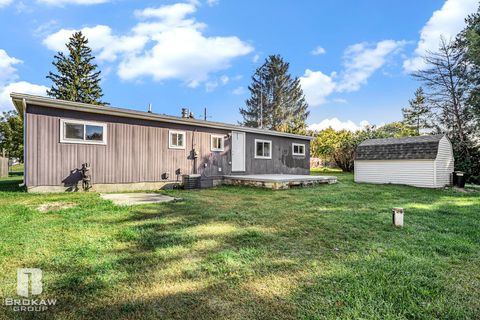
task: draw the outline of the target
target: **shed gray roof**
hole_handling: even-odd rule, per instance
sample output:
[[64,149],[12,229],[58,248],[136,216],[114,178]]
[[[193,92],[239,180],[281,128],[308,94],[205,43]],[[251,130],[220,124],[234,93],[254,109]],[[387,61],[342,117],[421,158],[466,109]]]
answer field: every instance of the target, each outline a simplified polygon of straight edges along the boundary
[[435,159],[437,155],[439,142],[443,137],[443,133],[438,135],[434,135],[413,137],[395,138],[373,139],[368,139],[364,141],[357,147],[355,160],[387,160],[418,159]]

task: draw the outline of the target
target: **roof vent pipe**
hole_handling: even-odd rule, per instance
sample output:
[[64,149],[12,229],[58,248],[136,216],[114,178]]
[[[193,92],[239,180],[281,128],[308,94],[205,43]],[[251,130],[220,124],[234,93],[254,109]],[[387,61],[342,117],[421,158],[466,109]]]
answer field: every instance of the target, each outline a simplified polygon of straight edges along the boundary
[[152,105],[153,104],[149,103],[148,108],[148,112],[151,113],[152,113]]
[[182,114],[182,118],[187,118],[189,117],[189,113],[187,108],[182,108],[181,110]]

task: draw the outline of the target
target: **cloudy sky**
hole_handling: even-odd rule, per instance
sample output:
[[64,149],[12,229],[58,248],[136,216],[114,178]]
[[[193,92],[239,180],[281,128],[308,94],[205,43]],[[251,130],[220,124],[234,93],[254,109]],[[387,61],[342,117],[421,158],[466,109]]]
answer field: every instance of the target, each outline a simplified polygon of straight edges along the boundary
[[81,29],[88,37],[103,75],[104,99],[114,106],[143,110],[152,102],[154,112],[179,115],[181,107],[187,107],[198,116],[207,108],[211,120],[235,123],[241,119],[238,110],[248,96],[248,86],[253,72],[269,54],[280,54],[290,63],[291,73],[300,79],[312,112],[308,122],[312,129],[328,127],[354,129],[366,123],[380,124],[401,119],[400,109],[407,104],[418,84],[408,75],[422,66],[422,54],[437,48],[440,35],[450,38],[464,27],[464,18],[477,10],[478,0],[373,0],[365,1],[351,0],[253,1],[215,0],[173,1],[79,0],[0,0],[0,111],[12,109],[8,94],[13,91],[43,95],[51,84],[45,77],[52,68],[51,62],[54,54],[64,49],[68,36]]

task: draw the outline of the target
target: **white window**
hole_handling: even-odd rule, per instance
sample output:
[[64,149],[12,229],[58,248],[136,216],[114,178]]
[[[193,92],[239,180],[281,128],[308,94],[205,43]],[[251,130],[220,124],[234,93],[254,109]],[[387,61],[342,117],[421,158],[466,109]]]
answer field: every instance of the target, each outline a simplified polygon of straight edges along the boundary
[[272,157],[272,142],[269,140],[263,140],[255,139],[255,158],[262,159],[271,159]]
[[176,149],[185,149],[186,132],[182,131],[178,131],[170,130],[169,133],[169,148]]
[[305,146],[306,145],[302,144],[293,143],[292,146],[292,154],[296,156],[305,156]]
[[60,119],[60,143],[70,143],[93,144],[107,144],[107,125],[103,123],[84,121],[64,119]]
[[211,138],[211,151],[224,151],[224,136],[220,135],[212,135]]

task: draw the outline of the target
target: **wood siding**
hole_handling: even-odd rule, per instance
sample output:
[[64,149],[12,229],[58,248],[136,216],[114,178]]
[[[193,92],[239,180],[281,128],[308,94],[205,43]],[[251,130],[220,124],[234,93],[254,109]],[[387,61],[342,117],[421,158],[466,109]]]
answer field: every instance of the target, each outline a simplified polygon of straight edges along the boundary
[[434,183],[434,160],[355,160],[355,182],[360,182],[384,184],[399,184],[432,188],[436,187]]
[[454,162],[453,149],[451,144],[449,140],[445,137],[444,137],[439,141],[438,152],[435,162],[436,182],[436,187],[443,187],[451,184],[451,174],[454,169]]
[[[195,167],[191,152],[193,148],[198,152],[196,167],[197,173],[202,174],[202,180],[207,181],[225,175],[231,174],[230,131],[221,129],[204,128],[192,126],[98,114],[28,105],[25,122],[26,128],[26,139],[25,158],[26,164],[25,181],[28,187],[39,186],[73,186],[81,179],[80,169],[83,162],[91,165],[92,184],[117,184],[147,182],[174,181],[182,179],[177,173],[185,174],[194,173]],[[299,139],[246,133],[246,171],[242,174],[268,173],[309,174],[309,141]],[[72,119],[107,123],[107,145],[100,145],[69,143],[60,143],[60,119]],[[254,139],[272,140],[272,151],[273,155],[272,160],[254,159]],[[186,131],[186,149],[168,149],[168,133],[169,129]],[[211,152],[211,134],[225,136],[224,152]],[[306,157],[293,157],[291,147],[293,142],[305,144]],[[164,179],[165,172],[169,174],[169,179]]]

